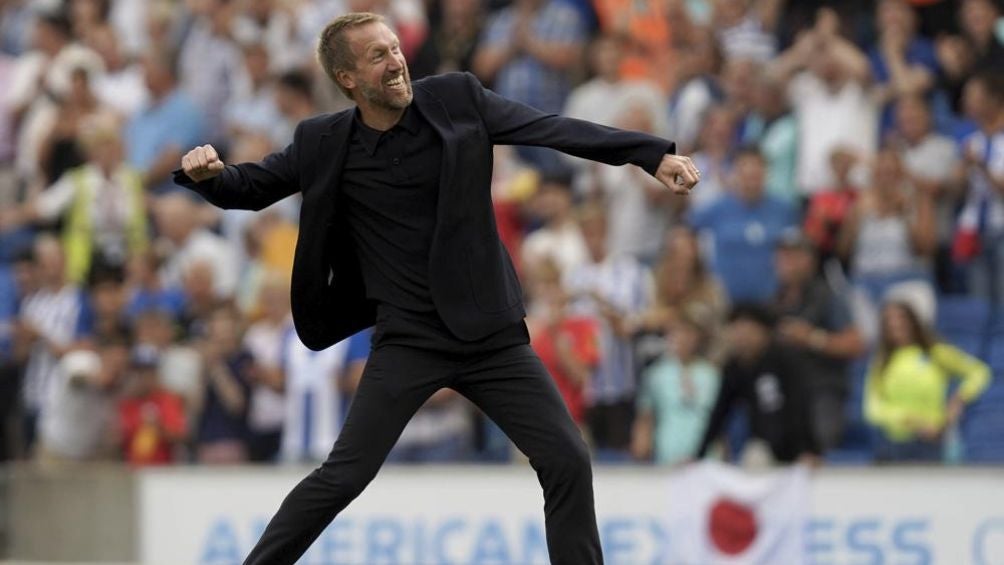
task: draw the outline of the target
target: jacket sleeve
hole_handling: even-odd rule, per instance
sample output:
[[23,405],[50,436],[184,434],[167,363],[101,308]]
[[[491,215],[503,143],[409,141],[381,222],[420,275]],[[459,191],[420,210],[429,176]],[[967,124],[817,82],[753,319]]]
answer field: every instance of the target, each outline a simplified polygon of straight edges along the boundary
[[578,157],[613,165],[634,164],[654,175],[664,155],[676,153],[675,143],[652,135],[603,126],[587,121],[545,113],[522,103],[507,99],[482,86],[475,76],[466,72],[465,77],[474,94],[477,107],[492,143],[499,145],[520,145],[548,147]]
[[201,182],[194,182],[180,169],[173,171],[174,182],[201,195],[209,202],[223,209],[236,209],[261,210],[299,190],[298,148],[302,132],[302,123],[295,130],[293,142],[280,151],[269,154],[260,161],[229,165],[217,176]]

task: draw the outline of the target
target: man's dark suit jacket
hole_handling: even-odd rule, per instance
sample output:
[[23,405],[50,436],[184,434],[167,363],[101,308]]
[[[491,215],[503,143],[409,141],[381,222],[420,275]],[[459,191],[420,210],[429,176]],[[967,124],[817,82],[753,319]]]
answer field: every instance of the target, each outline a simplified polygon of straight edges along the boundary
[[[450,73],[413,82],[414,103],[444,141],[436,227],[430,252],[429,281],[436,309],[450,331],[461,340],[476,341],[524,318],[521,289],[512,263],[497,234],[490,193],[494,144],[547,146],[575,156],[615,165],[632,163],[653,174],[664,155],[676,151],[674,143],[641,133],[618,130],[579,120],[546,114],[488,91],[469,73]],[[292,143],[280,152],[270,154],[260,162],[226,166],[221,175],[196,184],[180,171],[175,172],[176,183],[194,190],[218,207],[259,210],[300,190],[303,198],[292,278],[292,314],[299,337],[310,349],[321,350],[375,323],[375,304],[367,300],[357,258],[339,209],[339,184],[352,126],[354,109],[307,119],[297,126]]]

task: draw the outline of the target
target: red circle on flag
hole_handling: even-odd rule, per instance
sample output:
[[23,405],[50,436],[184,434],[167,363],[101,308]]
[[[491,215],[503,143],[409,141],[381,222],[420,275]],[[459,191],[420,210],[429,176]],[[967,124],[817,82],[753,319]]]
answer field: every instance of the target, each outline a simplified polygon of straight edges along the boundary
[[712,542],[717,550],[722,553],[731,556],[740,554],[751,546],[757,535],[757,527],[756,518],[752,510],[747,506],[741,503],[726,499],[719,499],[712,505],[709,515],[709,531]]

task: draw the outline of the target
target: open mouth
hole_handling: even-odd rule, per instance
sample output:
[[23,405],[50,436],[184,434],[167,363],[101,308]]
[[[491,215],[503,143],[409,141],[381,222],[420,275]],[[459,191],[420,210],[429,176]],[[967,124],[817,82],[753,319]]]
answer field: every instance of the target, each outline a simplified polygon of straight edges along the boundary
[[404,75],[400,75],[390,80],[384,82],[389,89],[401,92],[406,92],[407,86]]

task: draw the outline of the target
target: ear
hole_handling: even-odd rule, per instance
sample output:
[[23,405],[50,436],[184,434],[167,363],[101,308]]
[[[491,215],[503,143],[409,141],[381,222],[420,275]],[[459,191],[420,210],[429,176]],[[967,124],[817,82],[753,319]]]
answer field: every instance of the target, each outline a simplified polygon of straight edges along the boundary
[[339,84],[344,88],[348,90],[353,90],[356,86],[356,82],[354,77],[352,73],[346,70],[340,70],[335,72],[335,77]]

